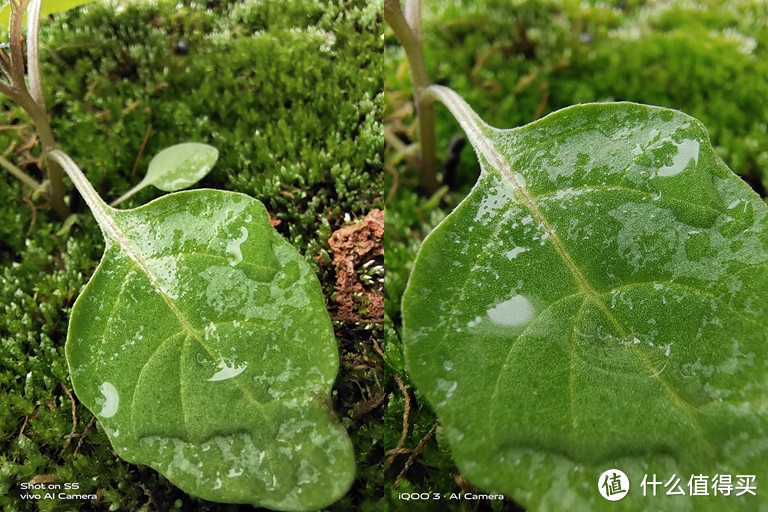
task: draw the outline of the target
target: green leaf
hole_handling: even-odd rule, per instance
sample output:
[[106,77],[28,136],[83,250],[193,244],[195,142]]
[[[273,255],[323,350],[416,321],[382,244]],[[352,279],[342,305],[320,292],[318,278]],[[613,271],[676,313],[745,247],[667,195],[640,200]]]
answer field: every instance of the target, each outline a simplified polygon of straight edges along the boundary
[[[105,234],[106,246],[103,260],[73,307],[66,349],[73,386],[81,402],[95,414],[117,453],[128,461],[152,466],[186,492],[213,501],[250,504],[281,510],[313,510],[332,503],[346,492],[354,476],[354,457],[349,439],[331,411],[329,394],[339,366],[336,341],[318,280],[306,262],[271,226],[263,204],[243,194],[210,190],[187,191],[169,195],[132,210],[118,211],[105,205],[87,188],[84,193]],[[84,179],[67,170],[82,192]]]
[[598,477],[613,467],[627,473],[631,486],[620,510],[763,510],[768,504],[764,488],[753,495],[699,498],[665,495],[676,488],[659,486],[657,496],[642,497],[643,475],[665,482],[676,474],[687,495],[691,475],[753,475],[761,487],[768,479],[768,207],[715,154],[700,122],[674,110],[626,103],[573,106],[519,129],[500,130],[486,126],[454,92],[438,86],[431,92],[448,106],[471,140],[481,164],[482,174],[470,194],[424,241],[403,299],[403,331],[407,369],[416,387],[424,393],[446,429],[457,465],[470,481],[481,488],[510,496],[531,510],[618,510],[598,494]]
[[196,183],[209,173],[218,159],[218,150],[210,145],[199,143],[181,143],[164,149],[157,154],[150,162],[147,173],[142,181],[118,199],[113,202],[111,206],[116,206],[147,186],[152,185],[163,191],[172,192],[184,189]]
[[[45,0],[42,2],[41,13],[41,17],[60,12],[66,11],[85,4],[89,3],[94,0]],[[4,35],[8,33],[10,16],[10,2],[6,1],[0,8],[0,30]]]

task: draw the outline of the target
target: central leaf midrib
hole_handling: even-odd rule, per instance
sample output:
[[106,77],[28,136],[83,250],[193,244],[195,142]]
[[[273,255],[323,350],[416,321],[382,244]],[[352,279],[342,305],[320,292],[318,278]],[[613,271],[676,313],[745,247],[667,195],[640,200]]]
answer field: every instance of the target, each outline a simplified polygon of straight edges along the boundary
[[[459,119],[461,125],[468,133],[468,137],[479,154],[478,156],[485,159],[491,167],[497,169],[511,184],[517,196],[537,220],[548,236],[550,241],[574,277],[580,290],[592,299],[621,335],[628,340],[628,334],[606,305],[601,299],[600,294],[593,289],[564,247],[533,199],[519,182],[496,148],[482,132],[477,123],[462,104],[450,98],[448,107]],[[716,453],[704,435],[699,422],[692,413],[690,404],[686,403],[659,373],[658,378],[674,401],[685,413],[712,457],[717,458]],[[646,366],[656,374],[657,370],[645,356],[635,345],[630,345]]]
[[[511,183],[516,193],[547,234],[551,243],[573,275],[581,291],[593,301],[623,338],[629,340],[629,335],[610,309],[603,301],[601,295],[590,284],[569,254],[532,197],[530,197],[527,191],[519,182],[516,177],[503,160],[495,147],[481,139],[484,143],[483,154]],[[684,411],[699,435],[711,456],[716,459],[716,453],[704,435],[699,422],[692,413],[690,404],[684,401],[665,379],[661,378],[660,373],[644,353],[632,343],[630,347],[642,361],[658,378],[677,405]]]
[[[141,255],[131,243],[129,238],[115,222],[112,216],[105,212],[103,219],[110,232],[113,240],[119,244],[121,248],[134,263],[147,277],[154,288],[180,323],[183,329],[189,336],[193,337],[212,359],[216,359],[215,353],[205,344],[198,331],[187,319],[179,309],[174,301],[160,283],[158,279],[150,269]],[[252,404],[257,407],[263,417],[266,417],[262,405],[243,385],[238,378],[233,379],[235,385]]]

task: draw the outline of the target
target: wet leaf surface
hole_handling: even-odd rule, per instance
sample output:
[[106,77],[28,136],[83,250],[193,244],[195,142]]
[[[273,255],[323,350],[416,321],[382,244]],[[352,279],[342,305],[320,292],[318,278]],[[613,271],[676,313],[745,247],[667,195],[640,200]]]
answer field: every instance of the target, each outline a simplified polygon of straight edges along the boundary
[[331,411],[329,394],[338,369],[338,350],[317,277],[301,257],[271,226],[263,204],[245,195],[205,189],[169,195],[134,210],[118,211],[97,203],[96,210],[106,241],[104,258],[73,308],[66,351],[76,395],[97,417],[117,453],[130,462],[146,464],[158,470],[186,492],[213,501],[252,504],[280,510],[313,510],[333,502],[346,492],[355,473],[351,442]]
[[435,93],[461,123],[481,161],[482,174],[470,195],[425,239],[403,300],[405,353],[409,375],[439,416],[447,432],[455,460],[469,481],[485,489],[506,494],[532,510],[600,510],[616,507],[598,494],[598,478],[606,469],[619,468],[630,477],[631,491],[622,501],[622,510],[676,509],[681,510],[755,509],[766,506],[765,493],[710,497],[697,501],[685,496],[642,495],[642,476],[680,477],[684,488],[692,475],[755,475],[759,483],[768,473],[768,208],[714,153],[702,124],[677,111],[628,103],[574,106],[519,129],[498,130],[485,125],[454,92],[436,87]]

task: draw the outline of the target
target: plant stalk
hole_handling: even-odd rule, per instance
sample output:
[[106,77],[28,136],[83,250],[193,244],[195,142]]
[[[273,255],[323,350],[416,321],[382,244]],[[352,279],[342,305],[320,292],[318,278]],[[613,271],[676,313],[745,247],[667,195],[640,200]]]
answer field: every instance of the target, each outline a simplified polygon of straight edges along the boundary
[[[47,163],[46,154],[57,147],[43,99],[39,58],[39,28],[41,0],[18,0],[18,3],[12,2],[10,29],[10,52],[7,59],[3,59],[3,68],[11,82],[3,86],[0,90],[27,112],[34,123],[42,149],[43,161]],[[48,179],[49,189],[46,195],[53,209],[63,220],[70,216],[70,210],[64,199],[65,193],[62,169],[55,159],[49,165],[45,165]],[[24,78],[25,68],[22,37],[22,25],[24,13],[29,5],[27,59],[27,65],[30,84],[28,89]]]
[[405,0],[404,15],[407,22],[415,38],[420,45],[423,45],[421,14],[421,0]]
[[42,185],[7,159],[0,155],[0,165],[8,171],[12,175],[24,184],[36,191],[40,189]]
[[46,157],[52,165],[54,163],[66,172],[72,182],[87,204],[104,234],[112,239],[115,238],[116,229],[110,215],[115,211],[104,202],[76,164],[67,154],[57,148],[47,153]]
[[[51,128],[47,112],[36,103],[27,90],[16,91],[14,99],[31,117],[41,144],[43,156],[57,147]],[[64,200],[65,192],[62,169],[56,161],[49,162],[44,158],[50,189],[48,195],[48,199],[53,209],[62,219],[66,219],[70,214],[70,209]]]
[[[437,176],[435,121],[434,110],[431,102],[420,102],[421,92],[430,85],[420,34],[420,27],[411,27],[404,16],[399,0],[385,0],[384,5],[385,20],[391,27],[404,49],[409,63],[414,91],[414,100],[418,116],[421,153],[421,182],[429,194],[433,194],[439,187]],[[414,6],[420,6],[416,2],[409,9],[409,15],[416,23],[420,23],[420,14],[414,14]]]
[[110,206],[115,207],[121,203],[128,199],[146,187],[146,184],[142,181],[133,187],[121,196],[110,203]]
[[465,133],[470,143],[478,153],[479,158],[481,153],[480,149],[485,146],[484,142],[491,133],[497,130],[489,125],[477,115],[462,97],[451,89],[445,86],[437,85],[432,85],[422,91],[420,100],[425,103],[432,104],[436,101],[440,101],[446,107]]
[[41,109],[45,110],[45,104],[42,90],[40,65],[39,56],[39,31],[40,13],[42,4],[42,0],[31,0],[27,14],[27,73],[29,84],[29,91],[31,96],[35,102]]
[[18,89],[25,88],[24,77],[25,68],[23,56],[23,48],[22,25],[24,13],[28,5],[28,0],[11,1],[11,8],[9,38],[10,48],[10,62],[9,77],[11,81],[11,85]]

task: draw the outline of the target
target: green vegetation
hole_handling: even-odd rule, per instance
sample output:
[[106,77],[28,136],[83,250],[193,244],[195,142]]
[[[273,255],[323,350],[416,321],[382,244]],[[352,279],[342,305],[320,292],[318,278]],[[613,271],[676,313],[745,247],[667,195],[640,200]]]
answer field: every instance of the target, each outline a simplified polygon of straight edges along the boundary
[[[768,416],[760,407],[766,393],[768,310],[757,305],[768,303],[768,206],[714,154],[702,123],[678,111],[624,102],[572,106],[518,129],[500,130],[488,126],[449,88],[434,86],[427,90],[449,106],[484,163],[478,182],[466,199],[424,240],[403,298],[403,338],[408,374],[438,414],[451,443],[452,455],[466,477],[487,491],[502,492],[534,510],[556,509],[566,503],[571,511],[614,510],[615,504],[600,497],[596,484],[605,469],[620,467],[638,488],[643,474],[765,474],[768,470],[768,453],[756,447],[767,438]],[[693,510],[689,496],[644,496],[635,491],[621,501],[623,510],[647,510],[658,503],[681,510]],[[760,497],[713,497],[696,504],[696,510],[719,510],[729,507],[756,508]]]
[[[535,1],[460,1],[452,2],[424,2],[424,46],[431,82],[447,85],[458,92],[490,125],[502,128],[520,126],[553,111],[579,102],[625,100],[677,108],[700,119],[709,131],[715,151],[734,170],[762,194],[768,175],[768,106],[765,93],[768,88],[768,23],[762,2],[710,2],[705,9],[689,2],[622,2],[615,8],[602,3]],[[439,158],[446,162],[444,181],[447,186],[431,197],[424,197],[418,183],[417,161],[409,144],[416,138],[406,61],[399,44],[390,34],[385,43],[387,112],[386,253],[387,268],[386,303],[388,344],[391,353],[397,353],[401,326],[400,300],[422,239],[465,196],[480,174],[476,158],[468,148],[458,153],[461,146],[450,139],[461,131],[445,109],[436,107]],[[424,474],[413,480],[417,491],[448,490],[444,487],[432,488],[431,482],[438,479],[441,471],[425,463],[419,467]],[[417,397],[412,406],[423,412],[423,426],[435,421]],[[423,504],[429,510],[461,509],[458,503]],[[438,452],[439,443],[433,440],[427,446]],[[506,501],[503,509],[513,510],[516,504]],[[441,460],[448,467],[450,456]]]
[[[208,142],[219,151],[219,162],[199,186],[243,192],[264,201],[273,223],[319,275],[329,308],[334,311],[334,269],[330,262],[328,239],[334,230],[380,205],[381,147],[380,8],[367,2],[273,1],[243,4],[235,1],[199,3],[96,3],[42,21],[43,84],[55,134],[61,146],[84,169],[101,196],[111,202],[140,180],[150,159],[163,148],[182,141]],[[70,193],[75,216],[62,220],[6,173],[1,173],[0,234],[0,387],[2,399],[0,453],[0,504],[7,510],[230,510],[238,508],[191,498],[148,467],[131,465],[115,456],[98,421],[72,397],[63,350],[70,307],[91,275],[104,248],[97,226],[76,193]],[[0,149],[7,158],[34,175],[38,168],[34,131],[19,108],[4,106],[0,132]],[[381,336],[381,325],[346,319],[334,322],[337,338],[341,343],[345,367]],[[80,483],[79,493],[98,495],[95,500],[78,501],[42,500],[37,504],[19,499],[20,483]],[[354,409],[361,392],[354,381],[338,379],[335,409],[346,413]],[[135,207],[163,194],[148,187],[121,206]],[[347,499],[369,500],[372,492],[359,482]]]

